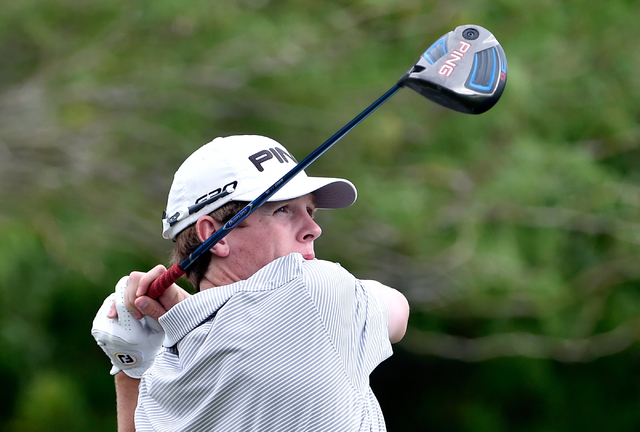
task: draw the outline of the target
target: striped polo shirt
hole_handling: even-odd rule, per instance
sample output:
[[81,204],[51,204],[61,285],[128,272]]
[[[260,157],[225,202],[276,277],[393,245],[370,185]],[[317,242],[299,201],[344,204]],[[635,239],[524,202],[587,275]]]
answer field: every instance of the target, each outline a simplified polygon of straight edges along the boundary
[[137,431],[289,431],[382,431],[386,429],[380,407],[369,385],[369,375],[377,365],[392,354],[388,333],[388,316],[383,297],[337,264],[319,260],[305,261],[300,254],[295,253],[273,261],[247,280],[203,291],[176,305],[159,320],[166,332],[165,346],[140,382],[135,422]]

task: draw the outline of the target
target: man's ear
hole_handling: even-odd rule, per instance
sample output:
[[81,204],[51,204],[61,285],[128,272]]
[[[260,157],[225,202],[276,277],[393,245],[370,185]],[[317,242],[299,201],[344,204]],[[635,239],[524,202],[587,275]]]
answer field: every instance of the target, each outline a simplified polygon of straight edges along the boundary
[[[211,236],[218,229],[223,225],[218,222],[209,215],[201,216],[196,223],[196,232],[200,241],[203,242]],[[229,253],[229,249],[228,244],[225,238],[223,238],[210,249],[213,254],[220,257],[226,257]]]

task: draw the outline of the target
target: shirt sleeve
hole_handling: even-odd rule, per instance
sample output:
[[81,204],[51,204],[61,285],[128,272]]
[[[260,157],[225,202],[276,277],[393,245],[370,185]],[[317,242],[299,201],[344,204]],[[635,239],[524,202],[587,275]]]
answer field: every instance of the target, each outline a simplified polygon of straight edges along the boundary
[[356,343],[357,354],[362,359],[358,363],[362,369],[361,373],[366,375],[367,379],[366,383],[368,387],[368,376],[381,362],[392,355],[392,349],[389,337],[388,322],[388,312],[385,301],[380,291],[367,287],[366,282],[355,279],[355,307],[353,332]]
[[364,282],[357,279],[338,264],[325,261],[315,260],[305,266],[305,282],[327,332],[343,362],[345,369],[358,390],[363,392],[368,389],[370,373],[383,361],[393,354],[388,332],[388,312],[384,300],[378,291],[370,288]]

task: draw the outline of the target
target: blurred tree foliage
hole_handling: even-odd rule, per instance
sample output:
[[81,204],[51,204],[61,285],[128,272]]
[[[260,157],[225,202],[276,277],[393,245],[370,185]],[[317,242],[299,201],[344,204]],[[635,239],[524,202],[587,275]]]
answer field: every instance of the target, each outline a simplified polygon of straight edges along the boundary
[[640,216],[640,53],[635,42],[640,39],[640,3],[628,0],[593,1],[579,0],[449,0],[271,1],[267,0],[151,1],[22,0],[0,4],[0,273],[0,431],[107,431],[115,428],[114,390],[107,360],[88,334],[95,311],[121,275],[166,261],[172,245],[160,239],[160,218],[173,172],[187,155],[216,136],[250,133],[272,136],[302,158],[393,85],[435,39],[459,25],[475,22],[494,32],[508,54],[509,80],[502,100],[488,113],[475,117],[446,111],[408,90],[401,91],[307,170],[312,174],[349,177],[359,188],[359,203],[346,210],[319,214],[325,232],[317,244],[318,256],[338,261],[362,278],[376,278],[405,292],[413,307],[409,331],[394,357],[377,369],[372,382],[386,414],[390,431],[637,431],[640,427]]

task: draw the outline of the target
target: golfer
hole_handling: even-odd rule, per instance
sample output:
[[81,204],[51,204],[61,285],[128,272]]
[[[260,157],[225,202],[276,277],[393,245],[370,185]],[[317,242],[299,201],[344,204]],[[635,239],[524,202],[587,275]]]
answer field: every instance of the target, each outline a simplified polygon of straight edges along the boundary
[[[409,313],[408,303],[400,292],[374,281],[359,280],[336,263],[315,259],[314,242],[323,232],[314,219],[315,210],[344,208],[356,202],[356,189],[348,180],[309,177],[302,171],[188,269],[186,275],[198,293],[190,295],[174,284],[157,301],[144,296],[151,282],[167,270],[160,265],[147,273],[135,272],[119,281],[116,292],[106,299],[94,322],[92,333],[112,361],[116,381],[119,431],[158,431],[385,431],[382,411],[369,385],[369,374],[392,353],[391,344],[404,337]],[[163,236],[174,241],[173,261],[178,263],[241,209],[291,169],[297,162],[281,144],[262,136],[232,136],[213,140],[193,153],[176,172],[163,219]]]

